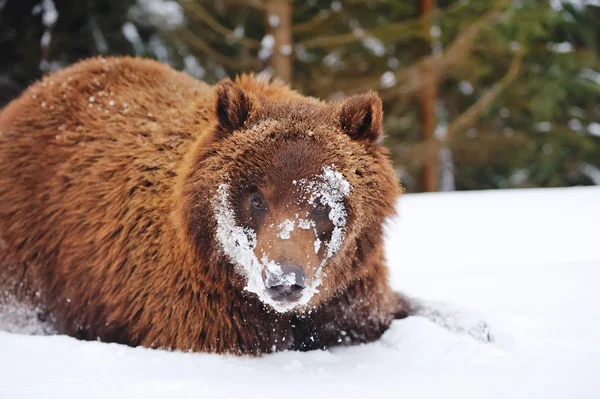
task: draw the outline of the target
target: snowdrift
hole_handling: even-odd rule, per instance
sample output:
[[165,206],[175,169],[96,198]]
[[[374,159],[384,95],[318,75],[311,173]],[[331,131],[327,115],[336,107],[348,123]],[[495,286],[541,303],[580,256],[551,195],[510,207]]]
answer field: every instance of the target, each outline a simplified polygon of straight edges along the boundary
[[406,195],[399,202],[399,217],[389,223],[387,250],[393,287],[414,296],[445,302],[488,321],[496,342],[482,345],[466,335],[454,334],[419,316],[395,321],[380,341],[365,345],[304,353],[284,352],[256,359],[133,348],[97,342],[84,342],[63,336],[35,336],[6,331],[34,332],[35,325],[18,326],[24,321],[0,319],[0,398],[151,398],[178,397],[278,398],[363,397],[447,398],[600,398],[598,367],[600,360],[600,289],[600,188],[572,188]]

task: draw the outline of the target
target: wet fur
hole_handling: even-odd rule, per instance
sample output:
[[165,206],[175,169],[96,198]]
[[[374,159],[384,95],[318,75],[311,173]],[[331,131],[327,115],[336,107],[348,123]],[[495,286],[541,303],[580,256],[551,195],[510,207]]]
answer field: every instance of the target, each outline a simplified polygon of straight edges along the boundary
[[[60,332],[83,339],[174,349],[237,354],[257,354],[286,349],[304,350],[378,339],[395,317],[405,317],[409,311],[402,297],[390,290],[383,251],[382,223],[392,214],[400,189],[385,150],[376,143],[381,137],[381,101],[372,93],[343,104],[331,104],[305,97],[283,86],[245,76],[213,87],[153,61],[128,58],[88,60],[45,78],[28,89],[0,113],[0,293],[0,301],[15,297],[49,312]],[[268,168],[260,179],[262,185],[275,185],[299,173],[312,174],[316,166],[333,163],[353,186],[349,201],[348,229],[342,250],[326,265],[328,274],[310,312],[277,313],[243,290],[244,282],[217,245],[211,200],[225,172],[233,182],[246,178],[245,171],[263,164]],[[272,166],[288,162],[281,143],[289,143],[287,151],[305,154],[304,161],[293,168]],[[234,131],[252,128],[250,135]]]

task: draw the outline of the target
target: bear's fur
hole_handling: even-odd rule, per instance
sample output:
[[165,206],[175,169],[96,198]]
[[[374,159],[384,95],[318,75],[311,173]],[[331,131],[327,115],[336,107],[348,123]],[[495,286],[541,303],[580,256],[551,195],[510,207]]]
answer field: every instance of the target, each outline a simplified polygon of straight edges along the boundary
[[[383,223],[393,212],[400,188],[384,149],[380,145],[382,115],[381,100],[373,93],[354,96],[343,103],[327,103],[300,95],[285,86],[247,76],[210,86],[154,61],[129,58],[90,59],[42,79],[5,108],[0,115],[0,288],[5,300],[15,297],[41,309],[53,319],[59,332],[83,339],[174,349],[239,354],[257,354],[286,349],[304,350],[378,339],[394,319],[406,316],[410,310],[402,297],[389,288],[383,250]],[[307,304],[281,313],[244,288],[247,279],[219,244],[214,206],[219,184],[228,183],[237,220],[245,220],[247,190],[259,190],[282,215],[295,213],[291,185],[322,172],[324,166],[334,167],[352,188],[344,203],[347,219],[340,249],[324,263],[322,284]],[[282,241],[283,254],[293,249],[301,256],[326,256],[299,240]],[[267,231],[272,226],[265,222],[255,231]]]

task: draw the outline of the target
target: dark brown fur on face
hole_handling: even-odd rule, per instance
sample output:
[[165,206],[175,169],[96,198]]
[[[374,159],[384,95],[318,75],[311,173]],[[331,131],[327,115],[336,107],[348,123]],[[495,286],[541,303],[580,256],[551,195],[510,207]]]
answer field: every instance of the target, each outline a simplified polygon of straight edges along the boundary
[[[27,90],[0,113],[0,293],[0,302],[15,298],[39,307],[55,320],[58,331],[75,337],[151,347],[236,354],[257,354],[286,349],[304,350],[377,339],[395,318],[407,315],[402,298],[389,288],[383,250],[382,225],[391,214],[400,189],[385,151],[377,144],[381,136],[381,102],[374,93],[351,97],[342,104],[330,104],[307,98],[281,85],[271,84],[246,76],[211,87],[153,61],[125,58],[88,60],[49,76]],[[271,241],[268,225],[291,215],[293,181],[317,176],[325,165],[333,165],[353,187],[347,201],[348,220],[342,248],[325,264],[326,275],[318,292],[305,307],[279,314],[245,289],[245,277],[224,253],[216,237],[214,201],[218,186],[227,178],[237,219],[243,220],[247,197],[258,190],[273,207],[272,221],[262,225],[258,236]],[[280,251],[303,255],[313,250],[298,231],[297,248]]]

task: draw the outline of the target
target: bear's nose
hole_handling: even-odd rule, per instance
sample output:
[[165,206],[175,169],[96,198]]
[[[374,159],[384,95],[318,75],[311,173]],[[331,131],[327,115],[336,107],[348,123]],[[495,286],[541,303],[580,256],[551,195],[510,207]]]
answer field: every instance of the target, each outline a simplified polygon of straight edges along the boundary
[[268,292],[274,299],[279,300],[291,301],[299,299],[303,290],[306,286],[306,273],[302,267],[286,263],[280,264],[283,277],[284,276],[289,276],[294,277],[287,280],[285,284],[277,284],[270,286],[267,283]]

